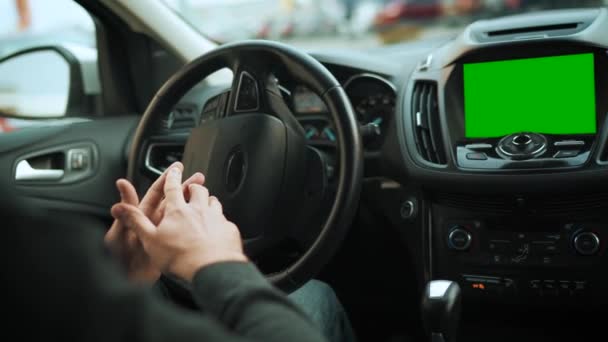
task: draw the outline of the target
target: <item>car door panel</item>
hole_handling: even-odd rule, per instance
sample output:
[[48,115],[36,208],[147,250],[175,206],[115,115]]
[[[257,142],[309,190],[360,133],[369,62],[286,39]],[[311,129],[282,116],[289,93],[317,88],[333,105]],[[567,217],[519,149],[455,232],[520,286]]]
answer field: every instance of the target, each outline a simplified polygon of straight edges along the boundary
[[[125,176],[126,170],[125,150],[130,134],[138,123],[138,116],[127,116],[105,119],[100,119],[60,126],[38,127],[0,136],[0,172],[3,184],[9,184],[30,202],[48,209],[57,209],[108,217],[111,205],[120,199],[113,184],[117,179]],[[51,168],[58,171],[61,166],[66,173],[61,179],[23,180],[15,180],[17,163],[39,156],[51,155],[54,153],[65,154],[62,165]],[[87,174],[65,181],[69,176],[75,174],[71,169],[70,160],[68,160],[69,151],[82,149],[90,148],[91,168]]]

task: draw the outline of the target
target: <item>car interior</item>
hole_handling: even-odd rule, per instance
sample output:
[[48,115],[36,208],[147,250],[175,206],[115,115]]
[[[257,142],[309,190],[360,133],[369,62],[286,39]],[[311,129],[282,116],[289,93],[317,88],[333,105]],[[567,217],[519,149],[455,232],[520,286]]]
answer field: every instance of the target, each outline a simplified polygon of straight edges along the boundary
[[[414,41],[385,48],[358,50],[324,48],[307,50],[270,40],[236,40],[190,58],[160,35],[154,35],[149,22],[132,20],[116,1],[76,0],[94,19],[100,93],[93,95],[85,69],[90,68],[81,49],[55,44],[26,48],[0,57],[0,79],[3,65],[35,53],[53,53],[68,62],[69,92],[66,118],[0,135],[0,176],[33,206],[87,216],[103,231],[111,225],[110,207],[120,199],[113,183],[123,177],[132,180],[141,194],[172,162],[183,161],[186,174],[204,172],[210,192],[222,201],[227,217],[239,225],[248,255],[276,286],[288,293],[314,277],[330,284],[345,307],[360,341],[579,341],[603,337],[601,322],[608,297],[606,247],[608,232],[608,148],[608,8],[567,9],[530,12],[476,21],[451,38]],[[226,71],[232,77],[212,82],[208,79]]]

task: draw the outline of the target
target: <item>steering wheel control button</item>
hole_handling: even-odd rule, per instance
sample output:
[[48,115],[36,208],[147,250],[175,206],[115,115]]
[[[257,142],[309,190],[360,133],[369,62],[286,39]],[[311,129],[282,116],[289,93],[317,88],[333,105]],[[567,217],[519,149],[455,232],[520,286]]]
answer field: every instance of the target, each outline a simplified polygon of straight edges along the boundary
[[534,158],[542,155],[547,149],[547,140],[543,135],[534,133],[519,133],[504,137],[499,141],[497,151],[502,158],[516,160],[522,160]]
[[252,111],[259,109],[259,95],[257,83],[255,79],[247,72],[241,72],[241,73],[237,90],[235,106],[235,112],[239,112]]
[[487,160],[488,158],[486,154],[487,153],[479,152],[472,152],[466,154],[466,158],[469,160]]
[[600,240],[597,234],[590,232],[581,232],[574,235],[573,245],[576,252],[581,255],[588,256],[594,255],[598,253],[600,246]]
[[578,150],[563,150],[559,151],[552,157],[557,158],[568,158],[575,157],[581,152]]
[[459,226],[454,226],[450,231],[448,235],[448,245],[451,249],[459,251],[464,251],[468,250],[472,242],[472,237],[470,233],[463,227]]

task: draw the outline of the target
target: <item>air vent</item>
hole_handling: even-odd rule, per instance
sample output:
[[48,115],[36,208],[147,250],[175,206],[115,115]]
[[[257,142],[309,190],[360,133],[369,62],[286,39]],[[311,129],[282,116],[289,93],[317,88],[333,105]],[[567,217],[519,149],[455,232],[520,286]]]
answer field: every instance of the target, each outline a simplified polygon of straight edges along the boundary
[[195,105],[181,104],[177,104],[174,108],[169,114],[166,119],[162,121],[162,128],[168,130],[174,130],[187,129],[191,128],[195,126],[197,109]]
[[585,195],[545,194],[542,196],[535,196],[520,198],[512,196],[470,195],[471,194],[448,193],[436,193],[432,196],[435,202],[449,207],[460,208],[491,214],[507,214],[522,213],[545,217],[566,216],[600,210],[604,210],[608,208],[608,193],[602,192],[586,194]]
[[532,12],[488,20],[477,21],[471,25],[468,30],[475,41],[482,43],[499,42],[540,39],[569,36],[580,33],[585,30],[600,16],[601,9],[569,9],[550,11]]
[[439,115],[437,92],[437,84],[434,82],[420,81],[415,84],[412,96],[412,109],[414,129],[414,137],[419,155],[428,162],[439,165],[445,165],[447,162]]
[[228,99],[229,99],[230,92],[225,92],[208,99],[203,108],[200,119],[200,124],[203,124],[213,120],[222,118],[226,116]]
[[566,30],[573,30],[578,28],[581,23],[563,23],[565,24],[546,25],[507,29],[486,32],[489,37],[503,36],[507,35],[522,34],[535,33],[551,31]]
[[571,9],[547,11],[537,11],[487,20],[480,20],[470,25],[467,31],[469,31],[473,40],[480,43],[501,42],[540,39],[569,36],[577,34],[589,28],[604,10],[595,8],[588,9]]

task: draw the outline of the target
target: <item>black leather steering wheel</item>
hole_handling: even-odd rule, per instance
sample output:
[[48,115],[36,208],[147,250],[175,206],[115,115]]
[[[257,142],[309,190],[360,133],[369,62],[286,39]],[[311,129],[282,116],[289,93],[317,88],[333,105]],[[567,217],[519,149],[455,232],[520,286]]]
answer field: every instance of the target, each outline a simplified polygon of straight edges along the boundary
[[182,68],[163,85],[149,104],[139,123],[133,139],[128,162],[128,178],[136,184],[144,177],[144,152],[159,121],[167,115],[187,91],[212,73],[224,68],[232,69],[234,77],[223,116],[200,124],[192,130],[185,146],[183,157],[185,178],[198,171],[205,174],[207,188],[222,202],[227,218],[237,224],[243,237],[246,252],[251,256],[281,241],[296,217],[301,213],[312,174],[322,178],[326,177],[321,160],[306,143],[304,131],[283,99],[273,70],[279,67],[324,99],[335,124],[337,143],[337,167],[335,199],[317,238],[300,258],[285,269],[266,276],[277,286],[286,291],[294,290],[313,277],[331,258],[343,239],[357,208],[362,178],[363,156],[358,124],[347,95],[333,75],[320,63],[308,55],[281,43],[266,41],[244,41],[224,45],[196,59]]

